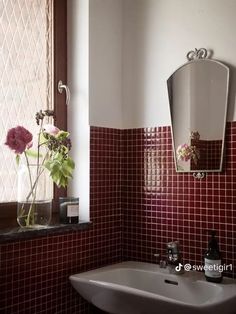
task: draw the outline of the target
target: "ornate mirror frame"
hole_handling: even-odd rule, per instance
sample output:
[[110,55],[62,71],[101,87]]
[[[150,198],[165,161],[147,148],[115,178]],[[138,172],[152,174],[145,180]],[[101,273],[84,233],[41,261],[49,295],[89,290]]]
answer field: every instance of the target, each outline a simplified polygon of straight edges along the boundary
[[168,78],[167,83],[169,99],[169,105],[171,120],[171,128],[175,165],[177,172],[193,172],[196,178],[201,179],[206,172],[218,172],[222,170],[226,121],[229,85],[229,67],[217,60],[209,59],[209,52],[204,48],[199,48],[187,53],[188,62],[181,66]]

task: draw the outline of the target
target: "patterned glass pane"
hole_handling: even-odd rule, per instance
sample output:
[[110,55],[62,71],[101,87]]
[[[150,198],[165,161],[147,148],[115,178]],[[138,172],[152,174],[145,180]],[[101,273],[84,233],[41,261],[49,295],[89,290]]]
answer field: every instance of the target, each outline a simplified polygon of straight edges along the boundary
[[16,201],[16,166],[14,152],[4,145],[8,129],[20,125],[25,127],[35,135],[37,134],[38,128],[35,122],[35,113],[41,109],[52,109],[52,20],[52,0],[0,0],[0,108],[0,202]]

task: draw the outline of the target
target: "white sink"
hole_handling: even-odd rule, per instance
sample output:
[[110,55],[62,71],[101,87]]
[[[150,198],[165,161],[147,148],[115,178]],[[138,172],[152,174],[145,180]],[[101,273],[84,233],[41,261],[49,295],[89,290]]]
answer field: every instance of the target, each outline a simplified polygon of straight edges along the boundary
[[177,314],[199,314],[204,313],[211,314],[236,314],[236,280],[224,278],[222,284],[216,284],[207,282],[202,273],[190,271],[181,275],[169,274],[168,269],[162,269],[158,265],[138,262],[124,262],[113,265],[82,273],[70,276],[71,283],[80,295],[99,308],[109,313],[114,314],[168,314],[172,313]]

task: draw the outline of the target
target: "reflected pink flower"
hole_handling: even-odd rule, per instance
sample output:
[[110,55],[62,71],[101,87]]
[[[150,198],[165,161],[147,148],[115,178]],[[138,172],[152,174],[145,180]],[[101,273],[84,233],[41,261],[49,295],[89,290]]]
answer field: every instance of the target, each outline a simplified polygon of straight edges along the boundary
[[196,146],[189,145],[185,143],[183,144],[179,145],[176,151],[178,161],[179,160],[181,160],[186,162],[192,159],[196,165],[197,163],[200,158],[200,153]]
[[32,141],[33,137],[31,133],[28,130],[21,126],[16,126],[18,127],[12,128],[8,131],[6,140],[5,145],[9,146],[10,149],[15,150],[13,151],[17,154],[21,154],[27,149],[31,147],[32,147]]
[[56,136],[60,131],[56,126],[49,124],[45,124],[47,125],[43,125],[43,128],[44,132],[48,133],[49,135]]
[[191,148],[192,147],[185,143],[180,145],[179,145],[177,149],[177,156],[178,160],[187,161],[191,159],[192,152]]

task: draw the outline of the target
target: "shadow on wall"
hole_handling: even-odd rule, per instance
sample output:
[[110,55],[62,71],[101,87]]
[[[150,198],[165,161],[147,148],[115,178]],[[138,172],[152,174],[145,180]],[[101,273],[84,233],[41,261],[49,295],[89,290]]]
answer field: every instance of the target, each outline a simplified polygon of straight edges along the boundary
[[236,67],[230,64],[227,64],[227,62],[221,61],[224,62],[230,69],[229,88],[228,108],[227,117],[227,121],[233,121],[234,116],[236,116]]

